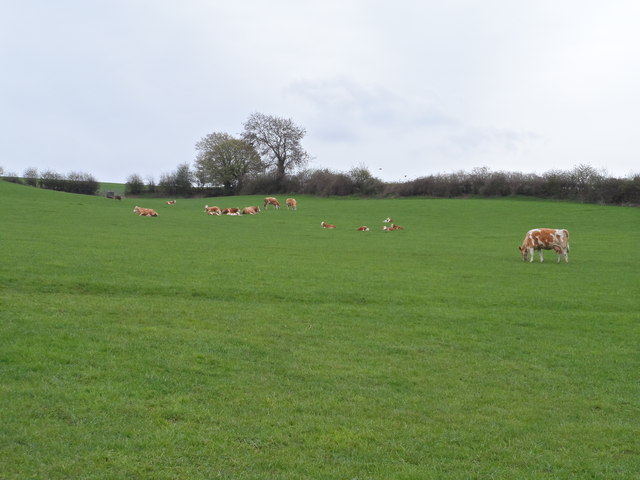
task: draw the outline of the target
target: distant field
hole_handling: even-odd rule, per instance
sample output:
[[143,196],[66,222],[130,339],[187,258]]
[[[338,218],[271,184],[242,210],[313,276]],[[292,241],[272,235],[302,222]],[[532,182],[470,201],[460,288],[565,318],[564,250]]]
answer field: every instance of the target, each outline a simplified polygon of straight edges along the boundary
[[[635,479],[640,477],[640,249],[640,213],[638,209],[520,199],[480,200],[298,198],[299,211],[269,210],[255,216],[214,217],[203,214],[204,204],[238,208],[262,203],[260,197],[185,199],[167,207],[162,199],[114,200],[35,189],[0,181],[0,243],[3,255],[0,264],[0,478],[305,479],[583,479]],[[557,265],[555,252],[546,252],[544,263],[523,264],[516,249],[528,229],[536,226],[568,228],[571,233],[570,264]],[[382,220],[390,215],[405,231],[382,233]],[[158,209],[157,219],[133,215],[134,205]],[[321,229],[321,220],[338,225],[336,230]],[[371,232],[355,232],[359,225],[369,225]]]
[[125,184],[119,183],[105,183],[101,182],[99,189],[97,193],[99,195],[104,195],[107,191],[112,191],[117,194],[124,194],[125,190]]

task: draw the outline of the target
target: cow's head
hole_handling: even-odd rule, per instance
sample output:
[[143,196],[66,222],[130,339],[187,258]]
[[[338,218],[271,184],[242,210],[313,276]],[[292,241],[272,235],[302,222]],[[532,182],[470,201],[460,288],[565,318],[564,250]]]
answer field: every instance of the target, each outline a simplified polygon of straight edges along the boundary
[[518,249],[524,262],[528,260],[528,249],[523,245],[522,245],[518,247]]

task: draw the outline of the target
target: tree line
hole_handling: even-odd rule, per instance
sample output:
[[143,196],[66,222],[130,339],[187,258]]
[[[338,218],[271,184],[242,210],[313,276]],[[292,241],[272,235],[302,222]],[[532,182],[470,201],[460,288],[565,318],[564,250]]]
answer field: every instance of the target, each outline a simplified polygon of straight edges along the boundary
[[52,190],[78,194],[95,195],[98,191],[100,187],[100,183],[90,174],[82,172],[71,172],[66,175],[58,173],[52,170],[47,170],[41,173],[35,168],[30,167],[26,169],[22,177],[18,177],[15,173],[7,172],[6,175],[0,167],[0,175],[6,181]]
[[[193,167],[188,163],[181,163],[174,172],[162,174],[157,184],[153,178],[144,179],[138,174],[129,175],[125,187],[125,195],[190,196],[210,197],[215,196],[290,193],[307,194],[321,196],[357,195],[386,198],[416,196],[448,198],[471,196],[495,197],[520,196],[620,205],[640,205],[640,173],[626,178],[612,178],[588,165],[578,165],[569,171],[553,170],[542,174],[492,171],[485,167],[453,173],[430,175],[402,182],[384,182],[373,175],[363,163],[345,172],[336,172],[326,169],[305,169],[310,157],[301,145],[307,130],[288,119],[254,112],[243,125],[243,132],[237,138],[225,132],[212,132],[195,143],[196,154]],[[22,180],[11,173],[4,176],[5,180],[16,181],[39,187],[76,193],[95,194],[100,184],[89,174],[73,172],[66,176],[49,171],[39,175],[35,169],[27,169]]]
[[430,175],[403,182],[384,182],[376,177],[362,164],[346,172],[336,172],[325,169],[304,169],[310,157],[300,144],[307,131],[291,120],[255,113],[245,123],[243,133],[237,138],[225,132],[214,132],[204,137],[195,144],[196,155],[193,171],[188,164],[181,164],[175,172],[164,175],[157,187],[152,181],[146,187],[138,175],[132,175],[127,183],[127,191],[131,194],[155,192],[163,196],[182,195],[217,196],[243,194],[297,193],[321,196],[358,195],[384,197],[422,196],[448,198],[471,196],[497,197],[520,196],[620,205],[640,205],[640,175],[624,178],[611,178],[588,165],[578,165],[570,171],[553,170],[542,174],[510,172],[494,172],[485,167],[476,168],[469,172]]
[[187,176],[188,164],[183,164],[175,173],[167,175],[161,182],[162,186],[148,186],[141,182],[127,187],[132,193],[154,193],[160,196],[201,196],[246,195],[288,193],[306,194],[318,196],[346,196],[353,195],[384,198],[422,196],[439,198],[484,197],[504,197],[523,196],[547,199],[566,200],[607,205],[625,205],[640,206],[640,174],[625,178],[611,178],[587,165],[579,165],[568,171],[554,170],[542,174],[496,171],[492,171],[485,167],[475,168],[469,172],[461,171],[453,173],[430,175],[403,182],[385,182],[373,176],[366,167],[360,166],[345,172],[337,172],[326,169],[305,169],[281,178],[272,172],[266,172],[245,178],[239,189],[194,185],[184,180]]

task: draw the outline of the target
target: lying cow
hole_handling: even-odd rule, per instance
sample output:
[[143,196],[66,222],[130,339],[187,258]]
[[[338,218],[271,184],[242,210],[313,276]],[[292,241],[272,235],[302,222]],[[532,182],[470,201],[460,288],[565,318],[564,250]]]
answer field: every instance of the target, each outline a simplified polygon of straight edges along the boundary
[[243,208],[242,213],[244,215],[252,215],[260,213],[260,210],[258,206],[251,206]]
[[297,201],[293,198],[287,198],[286,200],[286,204],[288,209],[296,210],[297,208]]
[[394,224],[390,225],[392,226],[386,226],[386,225],[382,227],[383,231],[389,231],[404,230],[404,227]]
[[527,232],[522,243],[518,248],[524,261],[534,262],[534,251],[538,250],[540,262],[544,262],[542,250],[554,250],[558,255],[557,263],[561,263],[561,258],[563,257],[568,264],[569,241],[569,234],[568,230],[564,229],[536,228]]
[[235,208],[228,208],[222,209],[221,214],[224,215],[239,216],[240,214],[240,210],[241,209],[233,207]]
[[384,221],[383,219],[383,223],[392,223],[393,221],[394,220],[389,217],[387,217]]
[[276,197],[266,197],[264,200],[264,204],[263,206],[266,210],[268,205],[273,205],[276,209],[280,209],[280,204]]
[[176,204],[176,200],[169,200],[171,201],[166,201],[166,205],[174,205]]
[[210,207],[207,205],[205,205],[204,210],[207,214],[212,215],[221,215],[221,210],[220,208],[216,206],[212,206]]
[[158,216],[158,214],[155,210],[147,208],[143,208],[136,205],[133,211],[133,212],[138,214],[140,216],[154,216],[154,217]]
[[321,225],[322,227],[326,229],[335,229],[336,227],[336,225],[326,223],[323,221],[322,220]]
[[355,229],[358,231],[370,231],[369,227],[367,226],[362,226]]

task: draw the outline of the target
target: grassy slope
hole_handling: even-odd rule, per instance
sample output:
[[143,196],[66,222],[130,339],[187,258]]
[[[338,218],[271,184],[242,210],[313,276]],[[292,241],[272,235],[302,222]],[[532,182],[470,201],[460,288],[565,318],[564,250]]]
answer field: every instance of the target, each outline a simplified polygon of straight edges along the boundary
[[123,195],[125,190],[125,184],[119,183],[107,183],[101,182],[99,189],[97,193],[99,195],[105,195],[107,191],[112,191],[116,194]]
[[[136,200],[117,201],[44,191],[0,182],[3,261],[0,270],[0,454],[4,478],[432,478],[634,478],[640,473],[638,315],[640,210],[525,200],[371,200],[299,198],[299,211],[268,211],[253,217],[209,217],[202,212],[203,203],[242,207],[260,202],[257,198],[182,200],[173,208],[154,198],[140,206],[157,208],[159,218],[141,218],[131,212]],[[523,264],[515,247],[531,226],[566,227],[572,232],[570,265],[555,265],[555,254],[548,251],[546,264]],[[406,231],[381,233],[381,220],[390,214]],[[335,232],[320,229],[321,220],[339,225]],[[375,229],[367,233],[354,232],[363,223]]]

